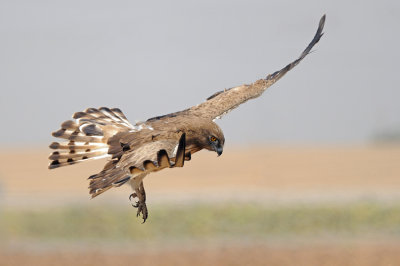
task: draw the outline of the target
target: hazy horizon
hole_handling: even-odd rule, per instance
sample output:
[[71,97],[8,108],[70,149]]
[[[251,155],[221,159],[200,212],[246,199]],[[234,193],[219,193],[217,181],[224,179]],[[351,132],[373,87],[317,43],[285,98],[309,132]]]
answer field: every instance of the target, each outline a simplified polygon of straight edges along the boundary
[[277,70],[296,58],[310,41],[323,14],[327,15],[325,34],[308,57],[262,96],[243,105],[217,122],[224,131],[228,144],[281,143],[366,143],[377,133],[400,130],[400,97],[398,67],[400,40],[395,31],[400,27],[400,4],[396,1],[307,1],[298,2],[292,1],[201,1],[143,2],[117,1],[70,1],[66,2],[38,1],[0,1],[0,85],[1,91],[0,106],[3,116],[0,145],[4,146],[17,144],[44,145],[54,140],[50,134],[75,112],[90,107],[119,107],[132,122],[184,109],[201,102],[218,90],[252,82]]

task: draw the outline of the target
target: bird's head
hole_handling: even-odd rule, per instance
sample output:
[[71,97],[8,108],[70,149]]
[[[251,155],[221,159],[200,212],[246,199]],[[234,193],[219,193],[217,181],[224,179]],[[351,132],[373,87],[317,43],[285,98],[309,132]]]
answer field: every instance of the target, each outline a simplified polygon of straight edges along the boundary
[[207,135],[208,146],[205,148],[211,151],[215,151],[218,155],[219,156],[223,153],[224,139],[224,135],[216,136],[216,132]]
[[215,123],[209,120],[202,121],[200,118],[195,124],[195,127],[192,127],[187,133],[187,145],[190,150],[194,151],[198,151],[202,149],[206,149],[210,151],[215,151],[219,156],[223,153],[223,149],[225,141],[224,135],[220,127]]
[[223,153],[223,149],[225,141],[224,135],[221,128],[216,124],[216,123],[212,122],[204,126],[203,134],[204,148],[211,151],[215,151],[218,155],[219,156]]

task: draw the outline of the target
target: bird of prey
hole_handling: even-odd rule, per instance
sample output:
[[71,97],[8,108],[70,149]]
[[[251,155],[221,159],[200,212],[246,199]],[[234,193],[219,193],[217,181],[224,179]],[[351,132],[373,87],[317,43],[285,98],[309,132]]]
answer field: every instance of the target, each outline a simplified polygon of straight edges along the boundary
[[233,109],[249,100],[260,96],[265,90],[276,82],[308,55],[315,44],[320,40],[325,21],[325,14],[320,20],[317,31],[312,40],[301,54],[299,58],[272,74],[251,84],[238,86],[220,91],[210,96],[205,102],[181,111],[151,118],[144,122],[130,123],[119,108],[89,108],[73,115],[73,120],[68,120],[61,124],[61,129],[51,134],[66,141],[61,143],[57,142],[50,143],[50,148],[56,150],[50,156],[49,169],[52,169],[94,159],[109,158],[102,171],[89,177],[90,183],[89,188],[91,196],[95,197],[113,187],[118,187],[124,184],[129,184],[134,192],[129,196],[130,200],[137,199],[136,203],[131,205],[137,208],[137,216],[142,215],[144,223],[148,217],[148,212],[146,204],[146,195],[143,184],[143,180],[149,173],[159,171],[166,168],[183,167],[185,161],[190,160],[193,154],[204,149],[216,152],[218,156],[222,154],[225,141],[224,134],[215,121]]

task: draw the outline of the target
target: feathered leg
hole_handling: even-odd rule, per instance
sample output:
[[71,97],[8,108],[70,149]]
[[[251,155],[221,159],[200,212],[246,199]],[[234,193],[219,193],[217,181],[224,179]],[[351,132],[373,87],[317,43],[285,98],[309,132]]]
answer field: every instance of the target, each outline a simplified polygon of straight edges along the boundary
[[146,195],[142,179],[143,181],[144,176],[140,178],[135,178],[131,184],[131,185],[135,192],[130,195],[129,198],[132,202],[132,199],[136,198],[138,199],[136,203],[131,205],[134,207],[138,209],[137,212],[137,216],[140,216],[142,213],[143,223],[145,223],[148,217],[148,211],[146,203]]

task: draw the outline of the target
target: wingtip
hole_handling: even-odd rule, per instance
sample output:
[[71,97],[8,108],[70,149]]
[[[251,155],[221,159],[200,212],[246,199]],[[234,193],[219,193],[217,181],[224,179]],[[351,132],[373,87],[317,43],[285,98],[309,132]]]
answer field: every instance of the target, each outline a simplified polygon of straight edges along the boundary
[[58,129],[60,130],[51,133],[53,137],[58,137],[62,136],[65,132],[67,130],[63,129]]
[[49,146],[50,149],[58,149],[60,146],[61,145],[57,142],[52,142]]
[[183,167],[184,165],[185,156],[186,142],[186,134],[184,133],[182,133],[180,137],[177,152],[175,158],[175,167]]
[[48,168],[49,170],[54,169],[60,167],[60,164],[58,160],[53,160],[48,166]]
[[319,28],[322,30],[324,27],[326,18],[326,14],[324,14],[321,18],[319,24]]

